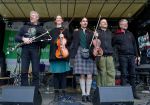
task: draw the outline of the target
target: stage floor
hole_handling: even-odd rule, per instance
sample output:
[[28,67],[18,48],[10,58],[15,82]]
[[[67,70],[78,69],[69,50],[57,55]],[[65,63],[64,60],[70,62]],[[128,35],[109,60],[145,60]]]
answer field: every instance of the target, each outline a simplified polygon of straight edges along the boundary
[[[43,101],[42,100],[42,105],[54,105],[53,101],[54,95],[53,88],[51,87],[49,88],[41,88],[40,91],[41,92]],[[134,105],[147,105],[147,104],[150,100],[150,91],[144,90],[140,90],[142,91],[138,91],[138,95],[142,98],[139,100],[135,99],[134,101]],[[70,88],[68,88],[67,96],[71,97],[71,98],[77,102],[79,102],[83,104],[84,105],[92,105],[92,103],[82,103],[81,98],[80,91],[78,88],[77,90]],[[149,103],[148,105],[150,105]]]
[[[40,92],[42,96],[42,105],[57,105],[57,103],[53,101],[54,97],[54,95],[53,88],[51,87],[48,88],[44,87],[42,88],[40,88]],[[80,90],[76,90],[71,88],[68,88],[67,91],[67,97],[71,98],[70,97],[72,98],[70,99],[76,101],[74,102],[79,102],[83,104],[81,105],[92,105],[92,103],[82,103],[81,99]],[[150,102],[150,91],[138,91],[138,95],[142,98],[140,100],[136,100],[135,98],[134,103],[134,105],[150,105],[150,104],[146,104],[148,103],[149,100]],[[1,95],[1,91],[2,91],[0,87],[0,97]]]

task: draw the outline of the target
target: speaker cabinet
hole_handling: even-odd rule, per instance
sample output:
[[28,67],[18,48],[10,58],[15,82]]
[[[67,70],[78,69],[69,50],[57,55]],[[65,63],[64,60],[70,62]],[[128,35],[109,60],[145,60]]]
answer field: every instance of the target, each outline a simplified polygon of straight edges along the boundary
[[23,87],[9,86],[7,87],[3,87],[2,90],[2,97],[0,103],[1,103],[0,105],[41,105],[42,103],[42,98],[39,92],[37,92],[39,91],[34,88],[36,87],[28,86],[24,87],[23,85]]
[[92,98],[93,105],[134,105],[134,100],[133,96],[132,89],[130,86],[126,86],[124,87],[97,87],[97,88],[94,93],[93,96],[93,100]]

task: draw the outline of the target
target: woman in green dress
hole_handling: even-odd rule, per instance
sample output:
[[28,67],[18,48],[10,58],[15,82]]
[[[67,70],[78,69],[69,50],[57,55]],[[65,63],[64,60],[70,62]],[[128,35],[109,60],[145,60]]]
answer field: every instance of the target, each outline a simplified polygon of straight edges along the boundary
[[[60,94],[60,91],[64,97],[65,94],[66,82],[66,72],[70,70],[69,61],[69,55],[67,55],[66,52],[69,53],[68,49],[69,47],[69,41],[66,41],[70,39],[69,33],[68,29],[66,29],[62,26],[63,20],[61,16],[59,15],[57,15],[55,21],[56,27],[50,31],[50,35],[52,36],[52,39],[50,43],[50,54],[49,58],[50,66],[50,72],[53,73],[54,84],[54,88],[55,96],[54,98],[58,98]],[[66,56],[63,55],[65,55],[66,53]]]

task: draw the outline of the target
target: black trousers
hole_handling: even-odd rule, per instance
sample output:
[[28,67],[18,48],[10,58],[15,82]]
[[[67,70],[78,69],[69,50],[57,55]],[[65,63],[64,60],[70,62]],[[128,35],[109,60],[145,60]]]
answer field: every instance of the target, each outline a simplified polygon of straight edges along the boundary
[[54,92],[58,92],[59,89],[63,89],[61,90],[65,91],[66,85],[66,73],[55,73],[53,74],[54,84],[54,88],[56,91]]
[[31,85],[34,86],[39,87],[39,66],[40,60],[39,49],[37,48],[33,49],[35,48],[23,48],[21,54],[21,85],[23,86],[27,86],[29,85],[28,80],[28,75],[30,62],[31,62],[32,68],[32,81]]
[[122,85],[127,85],[129,83],[132,87],[133,93],[135,94],[136,93],[135,86],[136,86],[135,83],[136,78],[135,69],[135,56],[133,55],[121,55],[120,54],[119,59],[120,68],[119,68],[121,72],[121,75]]

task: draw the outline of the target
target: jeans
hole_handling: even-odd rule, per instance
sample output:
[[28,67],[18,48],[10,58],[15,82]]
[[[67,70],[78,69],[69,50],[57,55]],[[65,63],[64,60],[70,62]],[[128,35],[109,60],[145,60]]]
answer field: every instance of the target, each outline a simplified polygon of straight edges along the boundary
[[127,85],[129,83],[132,87],[133,93],[135,93],[135,81],[136,77],[135,72],[135,56],[133,55],[119,55],[119,60],[120,68],[119,68],[121,72],[121,77],[122,85]]

